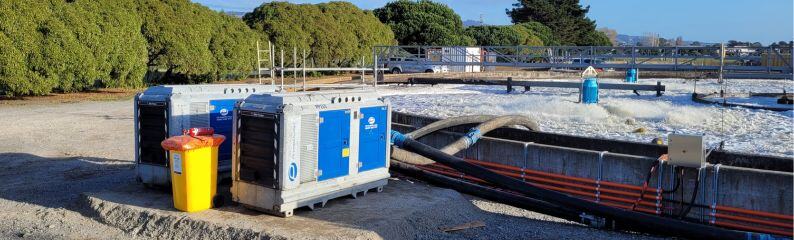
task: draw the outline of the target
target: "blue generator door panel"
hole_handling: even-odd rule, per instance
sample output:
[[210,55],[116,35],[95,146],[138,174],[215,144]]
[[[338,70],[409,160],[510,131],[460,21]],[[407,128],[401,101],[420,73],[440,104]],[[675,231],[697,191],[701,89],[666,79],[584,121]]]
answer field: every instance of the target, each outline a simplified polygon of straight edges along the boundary
[[227,139],[219,146],[218,161],[231,159],[232,140],[233,118],[233,110],[238,99],[223,99],[221,100],[213,100],[209,101],[210,107],[210,125],[216,134],[224,135]]
[[364,116],[360,119],[359,130],[359,160],[360,164],[359,172],[385,167],[387,158],[386,154],[387,140],[386,142],[387,126],[387,106],[377,106],[373,107],[361,108],[361,114]]
[[349,157],[350,153],[349,149],[350,131],[350,110],[333,110],[329,111],[323,111],[319,113],[320,120],[318,138],[318,169],[320,172],[318,179],[320,181],[348,175],[349,169]]

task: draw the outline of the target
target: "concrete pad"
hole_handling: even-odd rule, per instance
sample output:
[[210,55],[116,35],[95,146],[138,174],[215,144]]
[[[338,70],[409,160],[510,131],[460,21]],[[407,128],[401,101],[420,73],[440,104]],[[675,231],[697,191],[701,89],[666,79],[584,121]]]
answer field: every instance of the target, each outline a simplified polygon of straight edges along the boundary
[[[370,192],[356,199],[345,197],[329,201],[326,206],[313,211],[306,208],[297,209],[293,217],[283,218],[260,213],[234,204],[197,213],[182,213],[173,208],[170,194],[136,185],[131,185],[107,191],[84,193],[82,203],[88,216],[135,236],[163,239],[442,239],[561,239],[602,238],[643,238],[647,236],[597,230],[558,220],[551,219],[547,216],[507,206],[481,206],[482,202],[452,190],[434,187],[423,183],[392,179],[381,193]],[[487,226],[446,233],[438,228],[459,225],[481,220]]]
[[[306,208],[297,209],[294,217],[284,218],[269,215],[246,209],[240,206],[228,206],[196,213],[182,213],[173,208],[170,194],[137,186],[132,186],[118,190],[83,194],[85,203],[99,221],[116,227],[139,236],[163,238],[191,239],[238,238],[315,239],[399,239],[424,237],[444,237],[445,233],[435,230],[439,227],[474,220],[471,216],[461,214],[476,209],[468,200],[455,191],[433,187],[418,183],[414,184],[403,181],[391,181],[382,193],[371,192],[357,199],[343,198],[330,201],[325,208],[320,208],[313,211]],[[450,208],[454,206],[466,206],[466,211]],[[427,215],[433,215],[433,221],[423,221],[431,218]]]

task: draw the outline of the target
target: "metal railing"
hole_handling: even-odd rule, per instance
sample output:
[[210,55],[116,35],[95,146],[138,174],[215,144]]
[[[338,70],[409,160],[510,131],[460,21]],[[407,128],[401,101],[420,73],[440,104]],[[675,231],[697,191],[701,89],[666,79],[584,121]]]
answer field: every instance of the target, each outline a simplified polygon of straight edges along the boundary
[[[408,59],[422,64],[458,66],[478,66],[486,70],[493,70],[497,67],[540,68],[585,68],[589,66],[608,69],[627,69],[631,68],[656,71],[693,71],[716,72],[720,70],[721,51],[719,46],[642,47],[564,46],[547,46],[543,47],[523,46],[478,46],[474,47],[458,46],[378,46],[374,48],[374,53],[379,60],[379,66],[386,67],[391,63],[401,63]],[[794,70],[792,63],[792,47],[725,47],[724,71],[728,74],[740,74],[764,76],[773,76],[790,79]]]

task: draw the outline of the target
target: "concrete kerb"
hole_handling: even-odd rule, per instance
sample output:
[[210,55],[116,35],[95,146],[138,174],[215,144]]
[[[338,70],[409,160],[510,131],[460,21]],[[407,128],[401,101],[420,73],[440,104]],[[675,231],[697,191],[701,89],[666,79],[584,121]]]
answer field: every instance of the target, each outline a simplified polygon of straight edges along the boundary
[[[439,232],[440,227],[480,220],[495,228],[506,222],[508,217],[486,212],[478,208],[462,195],[454,190],[433,187],[422,183],[412,183],[400,180],[391,180],[382,193],[370,193],[357,199],[345,198],[329,201],[329,206],[312,211],[304,208],[298,209],[294,217],[284,218],[259,213],[240,206],[227,206],[195,213],[185,213],[174,210],[169,193],[144,190],[142,186],[130,186],[117,190],[88,193],[82,193],[80,201],[85,215],[136,236],[163,239],[419,239],[464,238],[468,235],[478,236],[482,235],[512,237],[519,237],[515,231],[502,233],[498,230],[488,229],[475,229],[452,233]],[[534,221],[526,219],[521,221]]]

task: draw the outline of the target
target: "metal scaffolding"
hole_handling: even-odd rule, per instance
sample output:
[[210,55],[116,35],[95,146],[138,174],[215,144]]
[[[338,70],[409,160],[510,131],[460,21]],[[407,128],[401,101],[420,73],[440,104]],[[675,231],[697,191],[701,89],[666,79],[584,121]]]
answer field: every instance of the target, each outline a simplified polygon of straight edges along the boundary
[[[273,85],[274,69],[275,69],[272,52],[274,48],[270,41],[268,41],[267,50],[261,49],[259,40],[256,44],[257,52],[257,75],[260,84],[263,84],[263,73],[268,74],[268,76],[271,80],[271,85]],[[263,59],[263,55],[267,57],[266,59]]]
[[275,45],[268,42],[268,50],[262,50],[257,40],[257,75],[261,85],[263,82],[263,75],[268,75],[270,79],[270,84],[275,86],[275,77],[278,75],[281,88],[283,89],[285,85],[284,80],[284,76],[285,72],[291,72],[295,83],[297,84],[298,72],[301,72],[302,80],[301,86],[302,90],[306,91],[306,72],[316,72],[320,71],[327,72],[360,72],[362,86],[366,86],[366,76],[367,72],[372,72],[373,76],[373,86],[377,87],[377,71],[383,71],[386,69],[380,69],[375,67],[377,63],[377,56],[373,54],[373,65],[367,67],[366,56],[362,56],[360,65],[353,67],[307,67],[307,50],[302,48],[302,54],[298,60],[298,49],[293,46],[292,62],[292,66],[285,66],[284,48],[280,48],[279,52],[278,66],[276,63],[275,53],[277,52]]

